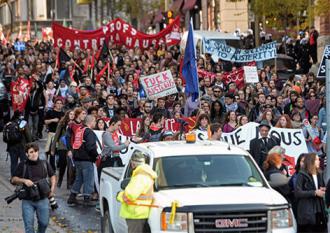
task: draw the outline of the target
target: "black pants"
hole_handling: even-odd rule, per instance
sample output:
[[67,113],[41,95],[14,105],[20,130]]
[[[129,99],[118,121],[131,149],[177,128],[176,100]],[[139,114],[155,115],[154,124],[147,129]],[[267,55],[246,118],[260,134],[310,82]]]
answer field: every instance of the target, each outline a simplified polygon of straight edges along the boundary
[[10,108],[8,104],[8,100],[0,100],[0,133],[3,129],[4,125],[10,121]]
[[10,167],[11,173],[11,175],[12,177],[18,165],[18,160],[22,161],[27,159],[25,152],[24,147],[23,145],[17,145],[8,148],[8,152],[10,156],[11,164],[11,169]]
[[49,159],[49,163],[51,166],[54,172],[56,171],[56,156],[54,155],[50,155],[50,154],[48,151],[46,154],[46,158]]
[[147,219],[126,219],[126,221],[128,228],[128,233],[149,233],[151,232]]
[[98,177],[100,181],[101,172],[103,168],[110,167],[122,167],[124,166],[120,157],[119,156],[117,157],[112,157],[114,158],[106,157],[107,158],[103,161],[102,159],[99,169],[98,167]]
[[320,233],[328,233],[327,228],[324,228],[324,226],[314,225],[298,225],[298,231],[296,232],[301,233],[317,233],[315,232]]
[[67,150],[58,150],[57,153],[59,157],[58,163],[59,173],[58,183],[62,183],[64,174],[65,174],[66,169],[67,165]]
[[38,135],[41,136],[42,136],[42,134],[44,123],[44,109],[39,109],[38,112],[39,116],[38,123]]

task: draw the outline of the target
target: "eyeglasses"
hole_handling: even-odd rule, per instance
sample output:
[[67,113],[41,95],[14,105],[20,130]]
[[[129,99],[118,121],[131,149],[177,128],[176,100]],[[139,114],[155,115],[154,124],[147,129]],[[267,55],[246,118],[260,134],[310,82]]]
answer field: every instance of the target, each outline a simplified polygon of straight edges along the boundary
[[147,106],[146,104],[145,108],[151,108],[151,106]]

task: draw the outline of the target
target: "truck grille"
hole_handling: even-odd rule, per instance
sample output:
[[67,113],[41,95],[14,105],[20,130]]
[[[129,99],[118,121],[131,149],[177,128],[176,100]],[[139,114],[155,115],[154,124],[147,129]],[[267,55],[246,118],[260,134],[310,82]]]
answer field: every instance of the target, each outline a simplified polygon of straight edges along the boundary
[[267,232],[267,211],[259,212],[249,212],[223,212],[222,213],[216,212],[194,212],[193,215],[194,226],[195,232],[216,232],[220,233],[225,232],[231,232],[240,233],[251,232],[256,233]]

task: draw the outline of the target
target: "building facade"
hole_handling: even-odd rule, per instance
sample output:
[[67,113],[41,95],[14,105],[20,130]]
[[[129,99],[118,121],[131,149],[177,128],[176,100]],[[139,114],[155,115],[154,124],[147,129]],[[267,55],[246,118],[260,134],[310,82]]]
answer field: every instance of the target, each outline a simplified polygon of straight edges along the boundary
[[2,26],[4,32],[8,31],[11,27],[13,36],[19,32],[20,28],[22,28],[22,34],[26,33],[27,23],[30,20],[31,34],[33,38],[35,35],[40,36],[42,28],[51,26],[52,20],[62,24],[70,26],[76,26],[79,28],[83,28],[84,26],[83,22],[89,19],[90,10],[88,5],[84,4],[82,5],[78,4],[76,0],[8,0],[10,1],[2,0],[0,3],[0,23]]

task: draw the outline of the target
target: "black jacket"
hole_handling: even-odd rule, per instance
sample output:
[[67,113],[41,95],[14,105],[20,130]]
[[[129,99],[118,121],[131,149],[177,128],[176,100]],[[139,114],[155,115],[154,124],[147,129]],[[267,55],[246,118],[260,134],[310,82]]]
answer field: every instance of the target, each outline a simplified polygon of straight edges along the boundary
[[113,115],[110,115],[109,111],[110,109],[107,105],[104,107],[104,110],[106,114],[107,117],[110,118],[111,118],[117,114],[117,108],[114,107],[112,108],[111,109],[113,111]]
[[[316,217],[317,212],[322,216],[323,221],[327,220],[326,216],[324,200],[322,198],[315,196],[316,189],[314,184],[313,177],[305,171],[301,170],[297,176],[297,181],[295,189],[295,195],[297,202],[297,221],[298,225],[306,225],[308,224],[313,225],[320,224]],[[325,184],[321,173],[317,174],[318,184],[318,188],[325,187]]]
[[86,128],[84,132],[83,138],[83,142],[80,148],[76,150],[73,150],[73,157],[75,161],[86,161],[95,162],[98,155],[97,148],[97,137],[93,130],[89,128]]
[[26,108],[26,112],[30,113],[34,113],[37,114],[37,112],[38,112],[41,99],[41,97],[43,94],[43,87],[41,81],[38,81],[36,84],[36,88],[32,91],[31,92],[27,102]]
[[277,138],[273,136],[269,136],[268,139],[267,145],[265,145],[265,144],[261,138],[256,138],[250,141],[250,146],[249,151],[259,166],[261,168],[263,165],[263,163],[267,155],[269,150],[273,148],[274,146],[279,145],[280,145],[280,139]]
[[260,111],[261,107],[259,103],[257,103],[251,110],[249,114],[249,121],[256,121],[258,118],[260,114]]

